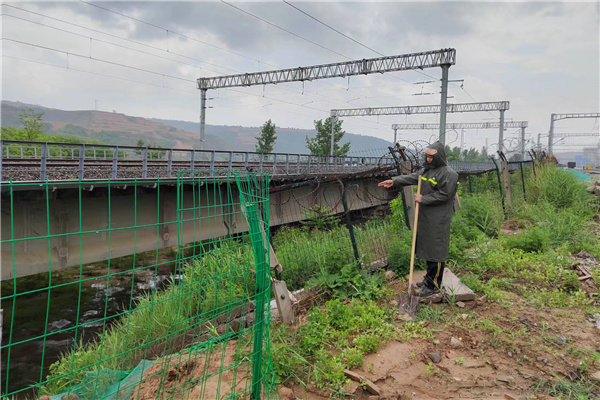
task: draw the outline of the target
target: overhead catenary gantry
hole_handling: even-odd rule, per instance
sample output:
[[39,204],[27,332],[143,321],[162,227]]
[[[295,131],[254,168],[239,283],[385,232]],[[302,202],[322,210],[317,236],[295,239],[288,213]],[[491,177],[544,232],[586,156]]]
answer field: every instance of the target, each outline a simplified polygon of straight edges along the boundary
[[[439,50],[351,61],[296,68],[221,76],[196,79],[198,87],[201,91],[200,120],[200,147],[203,148],[205,133],[206,94],[208,89],[214,89],[236,87],[246,87],[258,85],[275,84],[288,82],[307,81],[330,78],[372,74],[398,71],[413,70],[438,67],[442,67],[442,86],[441,105],[444,110],[447,103],[448,68],[456,63],[456,49],[449,48]],[[440,114],[440,125],[445,127],[445,112]]]
[[558,120],[566,119],[587,118],[600,118],[600,113],[570,113],[556,114],[552,113],[551,116],[551,120],[548,138],[548,151],[551,155],[553,153],[554,131],[554,122]]
[[[500,122],[469,122],[465,123],[446,123],[446,130],[471,129],[500,129]],[[393,124],[392,128],[394,131],[394,144],[397,140],[397,130],[430,130],[439,128],[439,124],[431,123],[408,123],[406,124]],[[504,129],[517,128],[521,128],[521,154],[523,158],[525,155],[525,130],[528,126],[528,121],[509,121],[504,123]]]
[[[405,106],[391,107],[365,108],[341,109],[333,109],[330,111],[332,119],[332,128],[333,126],[333,119],[337,117],[348,116],[368,116],[391,115],[426,114],[434,114],[438,113],[442,114],[451,113],[474,112],[495,111],[500,111],[500,121],[498,126],[504,126],[504,112],[510,108],[510,101],[497,101],[495,102],[462,103],[448,104],[444,107],[440,105]],[[444,115],[444,121],[439,123],[439,140],[445,145],[446,120]],[[500,144],[503,140],[503,129],[500,129]]]

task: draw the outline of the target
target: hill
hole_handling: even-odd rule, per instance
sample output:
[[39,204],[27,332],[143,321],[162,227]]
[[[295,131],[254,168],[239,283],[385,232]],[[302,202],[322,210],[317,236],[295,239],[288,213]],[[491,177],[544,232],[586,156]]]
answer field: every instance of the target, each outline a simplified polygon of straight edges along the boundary
[[[146,118],[130,116],[120,113],[89,110],[67,111],[18,102],[1,101],[2,126],[21,128],[18,114],[31,108],[37,113],[44,112],[45,131],[49,134],[61,134],[86,139],[94,139],[112,145],[136,145],[138,140],[164,147],[191,148],[197,144],[199,135],[199,123],[195,122]],[[207,125],[205,148],[213,150],[255,151],[256,138],[260,132],[260,127]],[[308,153],[305,137],[314,137],[317,131],[313,130],[277,127],[278,138],[273,151],[284,153]],[[385,148],[392,143],[375,137],[346,133],[342,142],[351,141],[351,152],[377,148]]]

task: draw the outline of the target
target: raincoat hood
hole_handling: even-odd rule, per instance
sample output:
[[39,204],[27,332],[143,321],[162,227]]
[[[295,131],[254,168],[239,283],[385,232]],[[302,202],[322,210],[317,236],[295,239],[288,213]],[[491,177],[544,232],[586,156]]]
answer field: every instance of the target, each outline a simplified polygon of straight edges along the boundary
[[444,166],[447,166],[447,162],[446,157],[444,146],[440,141],[436,141],[427,148],[437,150],[437,152],[433,157],[433,161],[430,163],[425,162],[425,169],[432,168],[436,168]]

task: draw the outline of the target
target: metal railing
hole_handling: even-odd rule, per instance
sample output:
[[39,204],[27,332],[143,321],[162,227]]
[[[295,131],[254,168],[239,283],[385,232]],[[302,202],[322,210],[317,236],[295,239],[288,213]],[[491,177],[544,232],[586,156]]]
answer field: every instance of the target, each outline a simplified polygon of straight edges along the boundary
[[337,157],[282,153],[263,153],[236,151],[178,149],[174,148],[170,149],[150,147],[120,146],[47,142],[38,142],[3,140],[0,144],[1,149],[0,166],[0,180],[30,181],[141,178],[174,177],[178,170],[190,170],[199,169],[231,171],[233,170],[266,173],[276,176],[354,173],[392,165],[391,159],[376,157]]

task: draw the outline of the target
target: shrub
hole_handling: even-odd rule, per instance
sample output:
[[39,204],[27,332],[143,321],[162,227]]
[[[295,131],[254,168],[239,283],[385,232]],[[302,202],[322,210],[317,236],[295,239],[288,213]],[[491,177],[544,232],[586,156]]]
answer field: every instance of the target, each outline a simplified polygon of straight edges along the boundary
[[509,236],[504,238],[504,246],[508,249],[519,249],[525,252],[533,253],[533,252],[537,253],[545,251],[548,248],[549,236],[548,232],[538,227],[533,227],[528,231],[516,236]]
[[489,237],[497,237],[501,228],[504,217],[500,203],[490,194],[480,194],[476,195],[466,196],[461,199],[461,209],[460,213],[462,213],[467,222],[478,229]]

